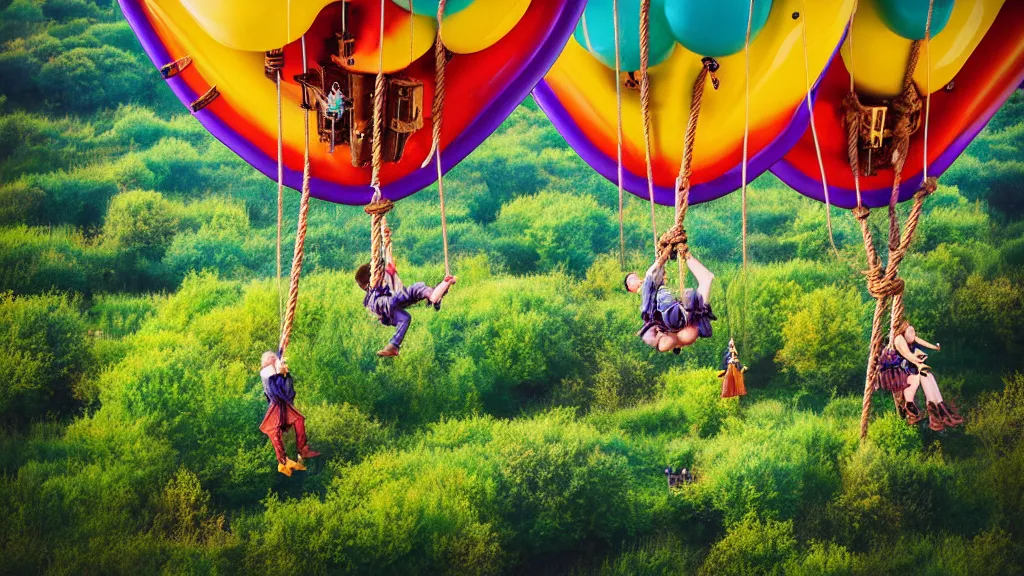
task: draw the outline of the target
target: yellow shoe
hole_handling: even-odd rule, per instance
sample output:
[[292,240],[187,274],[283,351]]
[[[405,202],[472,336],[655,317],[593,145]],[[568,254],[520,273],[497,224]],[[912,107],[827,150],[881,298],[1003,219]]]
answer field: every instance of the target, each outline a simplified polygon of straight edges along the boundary
[[290,459],[286,459],[286,466],[292,471],[296,470],[305,471],[307,467],[302,463],[300,457],[300,461],[294,461]]
[[278,471],[286,476],[291,477],[292,473],[292,468],[288,463],[292,461],[288,460],[285,464],[278,463]]

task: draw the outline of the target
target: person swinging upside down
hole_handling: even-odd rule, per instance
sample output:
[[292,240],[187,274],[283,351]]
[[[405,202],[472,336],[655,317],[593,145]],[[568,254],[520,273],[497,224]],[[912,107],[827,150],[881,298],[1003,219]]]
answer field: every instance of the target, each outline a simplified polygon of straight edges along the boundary
[[[411,315],[405,309],[426,299],[436,310],[440,310],[441,303],[448,290],[456,281],[455,276],[446,276],[444,280],[435,287],[431,287],[422,282],[418,282],[406,288],[402,284],[390,255],[386,255],[386,264],[384,280],[380,287],[370,287],[371,267],[368,263],[361,266],[355,274],[356,283],[367,293],[364,299],[364,307],[374,315],[384,326],[396,326],[396,330],[391,340],[377,355],[383,357],[399,356],[401,346],[411,322]],[[390,230],[385,230],[384,235],[390,235]]]
[[929,428],[935,431],[940,431],[947,427],[955,427],[963,422],[963,417],[958,414],[955,407],[945,402],[938,387],[937,382],[929,367],[924,363],[928,356],[923,349],[940,350],[940,346],[926,341],[917,336],[913,326],[904,320],[897,330],[893,343],[896,350],[902,358],[902,367],[906,374],[906,387],[899,391],[894,391],[898,396],[901,392],[904,403],[903,409],[908,424],[916,424],[922,420],[924,416],[917,407],[915,400],[919,388],[923,388],[926,399],[926,408],[929,421]]
[[[320,455],[308,447],[304,424],[304,417],[293,405],[295,394],[293,379],[288,370],[287,364],[273,350],[263,353],[260,373],[264,393],[269,405],[259,429],[271,439],[278,463],[278,472],[290,477],[294,470],[306,470],[303,461]],[[298,462],[288,458],[284,447],[282,433],[291,427],[295,427]]]
[[637,335],[647,344],[663,352],[673,351],[678,354],[682,347],[690,346],[700,337],[706,338],[712,336],[711,320],[717,320],[711,309],[709,297],[714,275],[693,256],[687,253],[686,260],[687,266],[699,282],[696,290],[686,288],[681,302],[664,286],[665,268],[657,261],[649,268],[643,280],[634,272],[628,273],[623,282],[628,292],[641,292],[641,317],[644,323]]

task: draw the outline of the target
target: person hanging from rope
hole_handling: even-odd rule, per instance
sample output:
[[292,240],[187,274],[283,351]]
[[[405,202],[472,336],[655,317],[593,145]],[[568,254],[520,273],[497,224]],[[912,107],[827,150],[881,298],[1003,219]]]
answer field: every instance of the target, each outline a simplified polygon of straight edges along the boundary
[[734,341],[731,337],[724,353],[721,368],[718,377],[722,379],[722,383],[721,398],[728,398],[738,396],[746,395],[744,379],[744,374],[748,368],[742,364],[739,358]]
[[925,363],[927,356],[923,349],[940,350],[940,346],[926,341],[917,336],[914,327],[904,320],[897,329],[893,344],[896,351],[902,359],[901,365],[907,376],[907,385],[902,391],[904,403],[904,411],[907,422],[913,425],[921,421],[923,416],[916,404],[916,396],[919,388],[923,389],[926,399],[926,408],[929,421],[929,428],[935,431],[941,431],[947,427],[954,427],[963,423],[963,417],[959,415],[955,407],[945,402],[939,389],[934,375]]
[[[262,357],[260,374],[264,393],[269,405],[266,413],[259,427],[271,440],[278,463],[278,472],[290,477],[295,470],[307,470],[303,462],[320,454],[309,448],[304,425],[304,417],[293,405],[295,395],[294,382],[286,363],[276,352],[266,351]],[[283,441],[283,432],[292,427],[295,429],[298,460],[294,461],[287,457]]]
[[[395,326],[396,330],[390,341],[377,355],[383,357],[399,356],[401,346],[411,322],[411,316],[406,309],[426,299],[436,310],[440,310],[442,300],[457,279],[449,274],[437,287],[431,287],[422,282],[418,282],[408,287],[404,287],[398,274],[389,250],[385,250],[386,263],[383,283],[377,287],[371,287],[371,267],[369,263],[362,265],[355,274],[355,279],[360,288],[366,292],[363,306],[385,326]],[[383,234],[387,240],[386,245],[390,246],[390,229],[385,227]]]
[[709,295],[714,275],[687,251],[686,264],[698,281],[697,290],[687,288],[680,302],[665,285],[665,273],[663,260],[659,259],[649,268],[642,282],[636,272],[631,272],[625,276],[624,282],[627,292],[641,292],[641,317],[644,323],[637,335],[647,344],[663,352],[673,351],[678,354],[683,347],[690,346],[700,337],[706,338],[712,335],[711,320],[718,320],[712,312]]

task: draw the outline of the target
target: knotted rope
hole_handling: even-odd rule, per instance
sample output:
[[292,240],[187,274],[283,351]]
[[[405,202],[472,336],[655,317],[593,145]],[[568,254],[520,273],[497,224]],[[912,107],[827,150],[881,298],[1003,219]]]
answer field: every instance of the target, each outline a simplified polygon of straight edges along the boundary
[[[937,188],[937,179],[927,177],[915,194],[913,206],[901,233],[896,207],[911,134],[911,116],[921,111],[921,101],[912,80],[919,60],[921,45],[930,41],[930,30],[934,0],[930,0],[924,40],[912,43],[901,94],[891,104],[896,117],[892,130],[891,157],[894,176],[888,209],[889,223],[888,261],[884,268],[875,246],[868,222],[870,212],[861,202],[859,186],[859,142],[862,130],[866,129],[861,120],[863,108],[853,90],[844,100],[844,119],[847,125],[849,159],[857,187],[858,205],[853,211],[862,231],[868,266],[866,273],[868,290],[876,302],[873,320],[860,426],[861,438],[867,437],[871,400],[879,370],[879,358],[883,349],[885,337],[882,327],[885,312],[891,300],[889,347],[893,346],[896,327],[904,320],[905,310],[903,302],[904,282],[898,276],[899,266],[908,251],[923,212],[923,200]],[[929,162],[925,151],[924,165]]]
[[364,210],[371,218],[371,286],[375,288],[382,285],[386,263],[386,257],[391,251],[389,236],[383,232],[387,227],[386,214],[393,209],[395,203],[385,198],[379,198],[367,205]]
[[[278,348],[278,355],[283,357],[288,347],[297,309],[299,283],[304,256],[304,245],[306,236],[310,194],[309,118],[309,107],[304,107],[304,159],[302,189],[297,227],[290,278],[290,284],[287,305]],[[307,70],[305,39],[303,35],[302,44],[303,70]]]
[[645,150],[646,174],[651,213],[651,221],[655,254],[659,254],[658,243],[658,236],[655,215],[655,208],[651,142],[650,95],[649,59],[650,31],[650,0],[642,0],[639,25],[641,80],[640,84],[641,100],[641,109]]
[[393,202],[382,197],[380,189],[380,172],[382,165],[382,141],[385,98],[385,77],[383,69],[384,30],[385,0],[381,0],[380,9],[379,64],[374,91],[373,134],[371,149],[371,161],[372,167],[371,182],[374,192],[371,202],[363,209],[371,218],[371,286],[375,288],[382,284],[385,266],[385,255],[391,250],[385,245],[388,241],[384,232],[386,225],[385,215],[393,209]]
[[685,217],[689,207],[689,196],[691,184],[692,164],[695,138],[707,77],[711,77],[715,90],[718,86],[718,80],[715,74],[719,65],[713,58],[705,57],[702,61],[702,67],[694,83],[690,111],[684,141],[684,147],[679,174],[676,181],[676,208],[674,225],[658,239],[658,254],[655,263],[662,268],[675,252],[678,256],[680,269],[680,290],[682,291],[685,281],[685,260],[689,252],[686,233],[684,227]]

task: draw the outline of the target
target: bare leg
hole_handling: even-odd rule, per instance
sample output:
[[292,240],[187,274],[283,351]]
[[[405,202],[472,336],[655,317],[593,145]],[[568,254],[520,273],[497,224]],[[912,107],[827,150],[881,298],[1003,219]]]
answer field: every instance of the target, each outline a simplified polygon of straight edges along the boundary
[[906,402],[915,402],[917,393],[921,383],[920,380],[920,376],[911,374],[912,375],[908,375],[908,387],[903,392],[904,398]]
[[698,284],[697,290],[706,303],[710,303],[710,291],[712,282],[714,278],[714,274],[712,273],[694,257],[691,255],[687,260],[687,266],[697,280]]
[[431,303],[435,305],[441,302],[441,301],[446,294],[451,285],[455,283],[456,279],[452,276],[448,276],[439,284],[432,291],[428,298]]
[[925,394],[927,401],[937,404],[942,403],[943,399],[938,387],[937,382],[933,374],[929,372],[927,375],[921,375],[921,385]]

